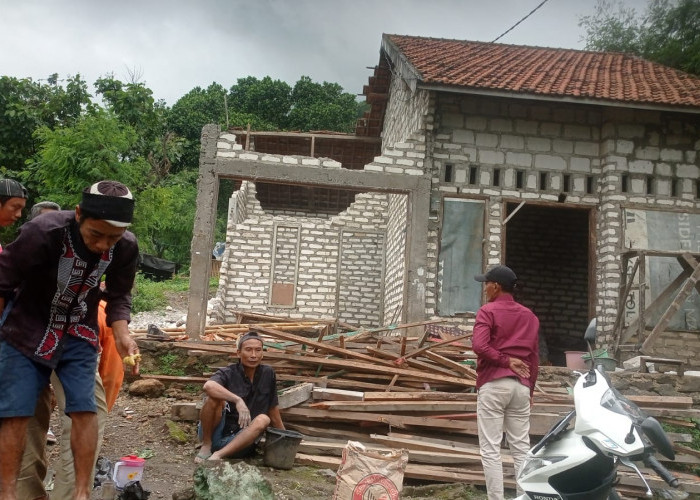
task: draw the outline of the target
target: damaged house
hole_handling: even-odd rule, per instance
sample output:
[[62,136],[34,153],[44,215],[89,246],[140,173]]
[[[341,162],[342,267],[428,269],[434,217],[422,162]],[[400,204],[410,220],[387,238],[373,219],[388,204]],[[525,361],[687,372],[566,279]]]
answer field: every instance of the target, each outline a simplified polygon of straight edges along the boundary
[[219,179],[235,179],[237,188],[230,199],[226,245],[212,319],[220,323],[233,321],[237,310],[295,318],[331,319],[352,325],[370,327],[442,318],[451,325],[468,327],[484,298],[473,276],[500,262],[514,268],[524,286],[517,297],[541,318],[542,353],[554,364],[564,364],[564,352],[583,348],[582,334],[590,318],[597,317],[602,342],[622,358],[642,353],[682,360],[690,366],[700,367],[700,300],[697,282],[700,272],[700,79],[630,55],[391,35],[383,35],[379,60],[364,92],[371,109],[358,123],[355,135],[271,133],[203,128],[198,203],[193,239],[188,333],[195,336],[204,328]]

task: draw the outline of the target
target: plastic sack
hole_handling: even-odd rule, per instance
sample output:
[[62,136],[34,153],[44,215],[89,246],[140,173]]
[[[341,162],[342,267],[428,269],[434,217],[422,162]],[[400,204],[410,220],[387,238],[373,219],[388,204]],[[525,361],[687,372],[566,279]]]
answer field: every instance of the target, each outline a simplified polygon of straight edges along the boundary
[[393,449],[387,450],[369,449],[359,442],[349,440],[343,451],[341,463],[337,473],[336,486],[332,500],[399,500],[402,489],[404,473],[408,460],[408,451],[404,449]]

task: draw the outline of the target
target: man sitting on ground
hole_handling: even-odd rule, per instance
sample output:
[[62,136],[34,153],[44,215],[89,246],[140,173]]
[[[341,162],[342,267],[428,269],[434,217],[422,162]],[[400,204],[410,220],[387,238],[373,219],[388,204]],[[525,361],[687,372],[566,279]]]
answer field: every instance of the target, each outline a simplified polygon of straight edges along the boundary
[[205,460],[219,460],[223,458],[241,458],[253,453],[255,444],[269,425],[280,429],[284,429],[279,408],[276,387],[276,376],[271,366],[261,364],[263,356],[263,339],[253,332],[249,332],[239,338],[238,347],[239,361],[217,371],[204,385],[203,389],[208,396],[200,412],[200,427],[202,446],[194,461],[199,463]]

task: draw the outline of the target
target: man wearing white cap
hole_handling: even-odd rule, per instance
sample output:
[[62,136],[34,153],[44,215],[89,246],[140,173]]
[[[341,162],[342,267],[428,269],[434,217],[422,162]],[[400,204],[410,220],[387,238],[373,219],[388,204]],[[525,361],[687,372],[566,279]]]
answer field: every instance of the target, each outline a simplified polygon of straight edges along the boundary
[[[107,323],[112,327],[118,351],[123,356],[137,354],[138,348],[128,331],[131,306],[131,292],[138,261],[138,247],[134,235],[126,230],[133,218],[134,198],[127,187],[115,181],[101,181],[86,189],[75,211],[58,211],[45,214],[23,225],[19,236],[0,253],[0,310],[9,309],[0,331],[0,449],[0,500],[15,500],[17,476],[26,438],[26,426],[34,411],[38,396],[47,384],[52,371],[56,372],[65,390],[67,412],[73,423],[71,444],[75,465],[75,499],[89,499],[97,436],[94,389],[98,342],[98,306],[100,299],[106,300]],[[99,289],[103,276],[107,286],[104,292]]]

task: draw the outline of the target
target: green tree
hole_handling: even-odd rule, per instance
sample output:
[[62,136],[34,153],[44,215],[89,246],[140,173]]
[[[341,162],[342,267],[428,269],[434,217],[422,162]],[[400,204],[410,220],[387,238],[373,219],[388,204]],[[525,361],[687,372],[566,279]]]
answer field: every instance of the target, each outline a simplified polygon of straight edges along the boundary
[[140,249],[144,253],[150,254],[176,262],[182,265],[189,265],[197,192],[196,181],[197,171],[184,171],[170,176],[157,186],[149,186],[138,194],[135,210],[135,220],[132,230],[138,236]]
[[292,108],[289,114],[288,121],[289,128],[307,131],[312,130],[329,130],[343,132],[353,132],[359,109],[359,105],[352,94],[344,93],[342,87],[338,84],[325,82],[321,84],[312,82],[310,78],[303,75],[295,85],[291,94]]
[[254,77],[250,76],[238,80],[236,85],[232,86],[230,90],[229,101],[230,108],[236,112],[253,115],[275,127],[281,129],[286,128],[287,117],[291,108],[291,87],[285,82],[278,80],[273,80],[268,76],[260,80]]
[[133,190],[137,190],[144,184],[150,167],[143,157],[133,155],[134,144],[139,140],[133,128],[119,121],[110,111],[97,110],[82,116],[73,126],[51,129],[45,126],[38,129],[35,134],[40,143],[39,149],[35,159],[23,173],[23,181],[34,189],[38,197],[54,201],[65,207],[73,206],[79,199],[80,194],[85,186],[103,179],[113,179],[124,183]]
[[46,84],[29,79],[22,79],[6,76],[0,77],[0,166],[10,170],[19,171],[23,169],[25,162],[37,152],[37,142],[34,132],[41,127],[52,128],[74,124],[84,111],[93,108],[86,84],[78,75],[67,78],[65,88],[58,84],[58,74],[50,75]]
[[579,19],[579,25],[586,30],[585,40],[587,49],[599,51],[617,51],[635,54],[650,60],[700,76],[700,0],[650,0],[645,14],[640,15],[633,9],[624,7],[621,0],[598,0],[595,13],[589,16],[584,16]]

